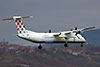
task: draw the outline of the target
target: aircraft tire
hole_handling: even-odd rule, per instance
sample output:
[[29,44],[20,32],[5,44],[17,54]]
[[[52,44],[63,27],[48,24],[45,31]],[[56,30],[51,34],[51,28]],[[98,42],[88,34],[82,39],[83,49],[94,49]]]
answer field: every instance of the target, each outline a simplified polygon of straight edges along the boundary
[[81,47],[83,47],[83,44],[81,44]]
[[40,45],[39,44],[38,49],[42,49],[42,46]]
[[68,44],[64,44],[65,47],[68,47]]

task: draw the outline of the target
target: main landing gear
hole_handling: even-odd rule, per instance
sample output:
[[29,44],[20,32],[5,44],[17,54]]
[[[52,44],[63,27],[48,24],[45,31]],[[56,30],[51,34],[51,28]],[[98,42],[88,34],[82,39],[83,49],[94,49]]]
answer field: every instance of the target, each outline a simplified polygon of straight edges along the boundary
[[81,47],[83,47],[83,43],[81,43]]
[[67,47],[68,47],[68,43],[65,43],[64,46]]
[[38,47],[38,49],[42,49],[41,43]]

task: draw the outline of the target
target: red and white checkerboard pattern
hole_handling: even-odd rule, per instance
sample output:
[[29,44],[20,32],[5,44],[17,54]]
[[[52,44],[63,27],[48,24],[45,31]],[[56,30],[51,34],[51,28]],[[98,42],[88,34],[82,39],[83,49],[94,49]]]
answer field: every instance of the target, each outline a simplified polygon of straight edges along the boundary
[[25,29],[21,19],[17,19],[19,20],[15,19],[14,22],[15,22],[18,33],[25,33]]

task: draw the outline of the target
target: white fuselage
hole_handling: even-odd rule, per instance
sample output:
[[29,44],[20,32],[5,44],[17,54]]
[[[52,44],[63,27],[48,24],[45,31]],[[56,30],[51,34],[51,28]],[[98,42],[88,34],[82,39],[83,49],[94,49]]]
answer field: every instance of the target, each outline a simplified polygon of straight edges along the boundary
[[26,31],[24,34],[18,34],[18,38],[19,37],[26,40],[37,43],[67,43],[65,42],[72,43],[85,43],[85,41],[84,37],[83,37],[79,34],[78,33],[76,37],[75,33],[72,33],[68,35],[66,35],[64,34],[70,31],[66,31],[62,32],[61,31],[61,35],[57,36],[53,36],[56,34],[59,34],[60,32],[56,33],[38,33],[27,30]]

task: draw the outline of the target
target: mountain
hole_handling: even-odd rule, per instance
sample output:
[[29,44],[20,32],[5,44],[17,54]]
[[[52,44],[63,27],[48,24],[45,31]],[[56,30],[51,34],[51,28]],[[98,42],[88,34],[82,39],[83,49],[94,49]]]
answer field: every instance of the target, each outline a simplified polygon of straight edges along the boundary
[[86,39],[89,44],[91,44],[100,45],[100,29],[94,29],[96,30],[91,30],[83,32],[82,34]]

